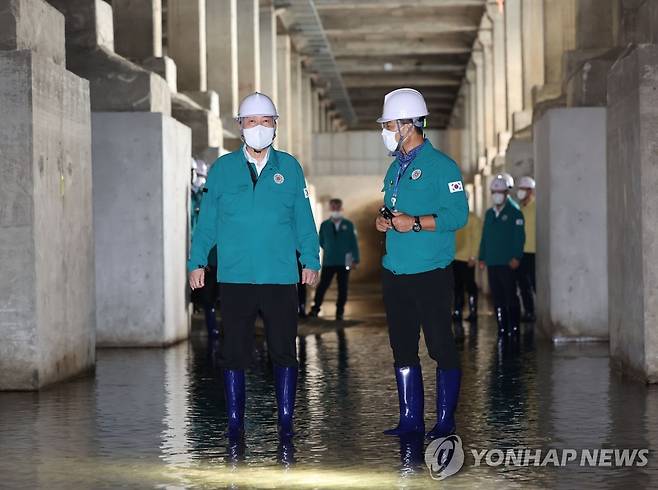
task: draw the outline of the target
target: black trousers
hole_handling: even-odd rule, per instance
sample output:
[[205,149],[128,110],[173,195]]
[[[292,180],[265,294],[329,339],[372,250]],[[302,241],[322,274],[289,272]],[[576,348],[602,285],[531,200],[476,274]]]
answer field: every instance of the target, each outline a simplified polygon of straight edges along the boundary
[[516,290],[516,272],[507,265],[501,266],[488,266],[488,273],[489,283],[495,308],[502,308],[505,320],[514,324],[518,324],[520,313],[520,305]]
[[396,367],[402,367],[418,365],[420,361],[418,356],[420,329],[422,324],[425,341],[430,357],[437,362],[438,367],[442,369],[459,368],[459,357],[452,330],[452,313],[454,286],[454,279],[452,265],[444,269],[435,269],[424,273],[396,275],[386,269],[383,270],[382,278],[383,294],[388,325],[390,342]]
[[535,253],[524,253],[517,275],[517,282],[523,305],[524,312],[527,314],[535,314],[535,307],[534,294],[536,293],[535,278]]
[[286,285],[272,284],[261,285],[247,284],[219,283],[220,309],[223,325],[219,356],[219,366],[230,369],[245,369],[251,364],[254,348],[255,319],[260,311],[264,321],[268,352],[274,364],[286,367],[294,367],[298,365],[296,353],[297,319],[297,302],[298,298],[295,284]]
[[201,288],[193,290],[191,294],[191,299],[194,304],[203,308],[207,309],[215,307],[218,297],[217,268],[212,266],[208,266],[205,268],[204,279],[204,286]]
[[478,288],[475,279],[475,267],[469,267],[468,262],[455,260],[453,263],[454,279],[454,307],[455,311],[462,311],[464,304],[464,293],[467,292],[469,296],[478,297]]
[[330,285],[334,275],[337,275],[338,291],[338,295],[336,305],[337,313],[342,313],[347,300],[348,292],[349,270],[347,270],[345,266],[323,266],[321,272],[320,281],[315,293],[314,302],[315,307],[320,308],[327,290]]

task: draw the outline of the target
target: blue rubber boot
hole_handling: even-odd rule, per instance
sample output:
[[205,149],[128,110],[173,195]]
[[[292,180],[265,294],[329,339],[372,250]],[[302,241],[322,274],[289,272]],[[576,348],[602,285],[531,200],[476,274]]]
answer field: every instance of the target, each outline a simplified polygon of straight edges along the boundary
[[455,433],[456,428],[454,416],[458,401],[460,388],[461,372],[460,368],[446,369],[442,369],[436,368],[436,396],[437,422],[433,429],[425,435],[429,439],[434,439],[447,436]]
[[289,439],[294,435],[293,426],[293,420],[296,392],[298,372],[298,367],[284,367],[274,365],[276,395],[278,411],[278,428],[279,436],[283,439]]
[[424,433],[425,429],[424,422],[424,395],[421,365],[395,368],[396,379],[399,401],[399,422],[396,428],[385,430],[383,434],[397,436],[415,433]]
[[226,403],[228,418],[228,426],[227,435],[230,440],[234,440],[242,438],[244,434],[245,393],[245,370],[240,370],[224,369],[224,386]]

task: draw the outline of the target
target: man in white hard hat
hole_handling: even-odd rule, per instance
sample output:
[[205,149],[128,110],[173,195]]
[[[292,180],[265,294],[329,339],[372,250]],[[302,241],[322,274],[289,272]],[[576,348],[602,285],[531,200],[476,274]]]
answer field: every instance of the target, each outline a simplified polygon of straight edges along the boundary
[[518,272],[518,283],[524,310],[522,321],[527,322],[535,322],[535,306],[534,295],[536,291],[535,278],[536,231],[536,213],[535,190],[536,184],[534,179],[529,176],[524,176],[519,181],[517,195],[525,221],[525,231],[526,237],[523,257]]
[[382,124],[383,143],[395,158],[383,180],[384,204],[394,217],[389,217],[386,208],[376,221],[377,230],[386,234],[386,254],[383,258],[382,286],[399,399],[399,424],[385,434],[403,436],[424,432],[422,374],[418,354],[419,331],[422,324],[426,346],[430,355],[436,362],[436,397],[437,423],[426,437],[431,438],[443,437],[455,432],[455,412],[459,394],[461,374],[459,358],[452,330],[453,280],[452,264],[455,253],[455,231],[467,224],[468,205],[459,168],[451,158],[435,148],[424,136],[423,129],[428,112],[423,95],[414,89],[404,88],[389,93],[385,98],[382,117],[377,120]]
[[244,432],[245,370],[251,363],[254,343],[254,323],[259,312],[263,315],[269,354],[274,366],[279,435],[283,439],[291,437],[298,368],[296,349],[297,321],[297,292],[298,272],[296,251],[299,249],[303,284],[315,284],[320,269],[318,236],[312,213],[302,168],[294,157],[273,148],[278,114],[270,98],[259,92],[248,96],[241,102],[237,119],[244,144],[240,149],[219,158],[210,170],[198,222],[193,237],[188,267],[190,284],[193,289],[204,285],[204,268],[210,248],[217,245],[220,298],[223,332],[219,350],[219,361],[224,370],[224,384],[228,415],[228,435],[230,439],[242,438]]
[[519,330],[520,308],[516,288],[516,271],[519,267],[522,258],[525,239],[524,224],[524,218],[516,203],[509,196],[509,188],[508,183],[501,175],[492,180],[490,187],[493,205],[486,213],[483,228],[479,254],[480,268],[487,267],[489,283],[493,298],[499,335],[517,335]]

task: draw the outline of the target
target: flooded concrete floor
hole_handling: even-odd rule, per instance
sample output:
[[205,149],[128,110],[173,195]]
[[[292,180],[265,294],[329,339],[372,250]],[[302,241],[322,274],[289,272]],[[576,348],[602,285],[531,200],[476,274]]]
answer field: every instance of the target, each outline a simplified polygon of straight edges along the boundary
[[[95,376],[60,384],[39,393],[0,393],[0,488],[168,488],[566,488],[658,488],[658,390],[621,377],[610,369],[606,344],[573,344],[556,346],[537,340],[528,328],[518,343],[498,344],[492,317],[483,314],[476,330],[467,328],[460,346],[464,374],[457,422],[467,458],[460,472],[440,482],[432,480],[423,459],[423,443],[384,436],[381,431],[396,423],[397,405],[391,354],[377,287],[354,287],[345,325],[320,320],[301,326],[299,342],[300,370],[294,446],[277,443],[272,373],[261,344],[247,382],[246,446],[230,447],[224,437],[225,413],[221,377],[203,331],[194,331],[191,341],[168,349],[99,350]],[[521,448],[541,449],[649,448],[648,462],[644,467],[516,466],[475,466],[471,450]],[[426,425],[434,423],[434,367],[421,343],[426,390]],[[326,312],[331,319],[333,297],[328,294]]]

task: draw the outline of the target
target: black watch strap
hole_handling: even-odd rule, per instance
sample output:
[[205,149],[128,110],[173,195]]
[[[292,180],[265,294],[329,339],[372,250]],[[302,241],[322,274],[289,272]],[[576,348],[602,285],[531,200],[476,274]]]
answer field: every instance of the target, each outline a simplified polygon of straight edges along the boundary
[[414,219],[414,223],[413,230],[417,232],[421,231],[422,230],[422,226],[420,221],[420,217],[419,216],[415,216]]

